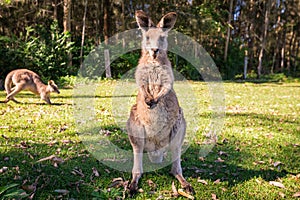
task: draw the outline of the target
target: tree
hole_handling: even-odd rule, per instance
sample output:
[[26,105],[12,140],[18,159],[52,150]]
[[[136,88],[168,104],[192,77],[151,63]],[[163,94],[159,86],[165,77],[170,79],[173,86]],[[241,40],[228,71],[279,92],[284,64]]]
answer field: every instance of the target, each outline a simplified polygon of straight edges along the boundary
[[263,59],[264,51],[266,47],[267,39],[268,30],[269,26],[269,18],[270,10],[272,6],[271,1],[273,0],[267,0],[267,1],[264,7],[265,8],[264,25],[263,33],[262,33],[260,38],[261,44],[260,52],[259,53],[258,61],[257,74],[258,78],[260,78],[262,73],[262,63]]

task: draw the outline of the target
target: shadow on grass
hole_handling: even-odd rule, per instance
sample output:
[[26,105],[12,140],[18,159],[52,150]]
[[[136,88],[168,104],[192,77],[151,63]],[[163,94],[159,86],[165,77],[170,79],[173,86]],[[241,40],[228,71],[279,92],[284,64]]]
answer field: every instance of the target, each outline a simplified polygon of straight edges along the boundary
[[[42,103],[27,102],[23,102],[17,101],[19,102],[12,102],[19,105],[34,105],[49,106],[57,106],[68,105],[72,105],[74,104],[68,103],[54,103],[50,104],[44,103],[40,102]],[[7,103],[4,101],[0,101],[0,103],[7,104],[9,103],[7,101]]]
[[[70,191],[69,197],[91,198],[92,191],[99,188],[106,189],[113,179],[118,177],[122,177],[126,180],[131,180],[131,173],[121,172],[110,168],[93,158],[92,155],[84,150],[85,146],[82,144],[64,144],[60,141],[52,145],[35,142],[32,143],[28,141],[28,146],[20,145],[25,138],[8,138],[6,144],[3,138],[0,138],[1,150],[4,154],[1,155],[1,166],[7,166],[10,170],[6,173],[0,174],[0,186],[10,183],[18,183],[21,185],[25,181],[32,185],[37,179],[37,197],[56,197],[55,189],[65,189]],[[229,187],[248,181],[254,178],[260,177],[266,181],[272,181],[294,173],[289,171],[288,167],[284,165],[279,169],[273,169],[268,163],[263,165],[253,165],[251,158],[256,156],[246,148],[242,150],[237,149],[238,145],[234,138],[227,138],[227,142],[215,146],[212,152],[207,155],[203,162],[199,158],[199,152],[202,146],[193,143],[188,150],[182,156],[182,164],[184,176],[190,179],[195,183],[198,178],[209,180],[213,182],[219,179],[223,182],[227,182]],[[234,114],[230,113],[226,115],[232,118],[239,117],[263,120],[271,124],[282,121],[279,116],[268,116],[252,113],[248,113]],[[130,146],[126,133],[118,134],[114,135],[114,131],[122,132],[118,127],[105,127],[106,130],[110,130],[111,137],[111,142],[122,147],[125,143],[127,147]],[[144,178],[140,181],[140,185],[145,184],[145,180],[155,178],[158,184],[162,184],[163,180],[160,182],[160,175],[165,175],[169,173],[170,165],[154,172],[145,173]],[[36,161],[51,155],[56,155],[64,159],[64,163],[60,164],[59,167],[54,167],[50,160],[41,162]],[[282,146],[282,151],[286,154],[281,156],[285,158],[286,165],[293,160],[290,147]],[[93,177],[93,166],[99,171],[100,177]],[[167,175],[171,182],[176,180],[173,176]],[[57,148],[61,152],[67,152],[64,154],[57,153]],[[293,121],[287,120],[288,123],[296,123]],[[222,155],[218,152],[227,152]],[[19,171],[15,170],[18,165]],[[223,161],[217,159],[221,157]],[[96,130],[88,131],[93,132]],[[200,187],[198,183],[197,187]]]

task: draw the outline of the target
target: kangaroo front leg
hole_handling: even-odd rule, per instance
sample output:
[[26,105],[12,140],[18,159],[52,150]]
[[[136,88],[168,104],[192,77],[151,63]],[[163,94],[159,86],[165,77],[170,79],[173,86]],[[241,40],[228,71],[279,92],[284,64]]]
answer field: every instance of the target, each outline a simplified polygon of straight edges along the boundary
[[47,104],[52,104],[49,97],[47,97],[41,96],[41,99],[47,102]]
[[167,94],[171,89],[171,85],[166,85],[168,86],[163,86],[157,95],[154,99],[155,102],[158,102],[160,99],[161,98]]

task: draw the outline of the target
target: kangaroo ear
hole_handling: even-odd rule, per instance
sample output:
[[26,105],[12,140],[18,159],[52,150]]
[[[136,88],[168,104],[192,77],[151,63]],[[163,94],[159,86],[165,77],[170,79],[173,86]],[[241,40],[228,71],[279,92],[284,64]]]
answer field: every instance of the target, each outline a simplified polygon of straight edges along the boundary
[[155,27],[154,23],[152,21],[145,12],[141,10],[137,10],[135,13],[136,19],[137,25],[138,23],[139,28],[145,31],[146,31],[151,27]]
[[159,28],[165,29],[165,31],[168,31],[172,29],[176,21],[177,15],[175,12],[171,12],[167,14],[162,17],[160,21],[157,25],[158,29]]
[[48,83],[48,85],[53,85],[54,83],[54,81],[53,80],[49,80]]

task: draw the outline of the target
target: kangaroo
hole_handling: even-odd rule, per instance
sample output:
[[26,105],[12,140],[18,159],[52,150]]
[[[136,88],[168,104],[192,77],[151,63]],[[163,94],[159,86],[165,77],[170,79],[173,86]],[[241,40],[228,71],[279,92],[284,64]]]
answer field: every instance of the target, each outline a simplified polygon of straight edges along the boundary
[[[54,82],[53,80],[48,81],[48,85],[45,85],[42,81],[39,75],[38,76],[35,72],[25,69],[19,69],[11,71],[6,77],[5,82],[5,89],[7,94],[5,102],[7,103],[7,102],[11,100],[17,103],[19,102],[15,100],[14,96],[23,90],[28,90],[34,93],[35,94],[40,95],[41,99],[45,101],[49,104],[51,104],[50,98],[50,94],[51,92],[55,92],[59,94],[60,92],[57,86]],[[11,89],[12,85],[15,85],[15,87]]]
[[162,17],[159,23],[155,26],[149,17],[142,11],[140,10],[135,13],[137,23],[142,33],[142,41],[141,56],[135,73],[135,77],[138,88],[138,94],[136,100],[136,104],[132,106],[126,127],[128,136],[133,150],[134,161],[132,171],[132,179],[128,189],[132,196],[138,190],[138,182],[143,172],[142,160],[144,151],[148,152],[149,160],[154,163],[161,163],[163,160],[163,154],[168,148],[172,154],[172,162],[171,172],[178,180],[183,188],[188,192],[193,194],[194,190],[190,183],[188,183],[182,174],[181,161],[181,149],[185,135],[186,127],[186,122],[175,92],[173,88],[174,76],[172,71],[171,64],[167,56],[167,39],[168,33],[173,27],[176,21],[177,13],[171,12]]

